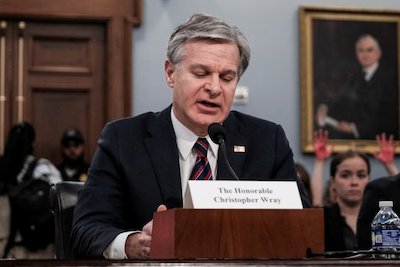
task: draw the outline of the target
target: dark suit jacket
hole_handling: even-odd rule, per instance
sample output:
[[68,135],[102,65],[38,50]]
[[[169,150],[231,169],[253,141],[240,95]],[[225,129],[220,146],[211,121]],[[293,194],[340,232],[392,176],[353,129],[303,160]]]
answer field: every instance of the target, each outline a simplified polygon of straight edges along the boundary
[[365,189],[361,208],[359,214],[357,225],[357,231],[358,249],[369,249],[372,247],[371,230],[371,223],[375,216],[379,210],[379,201],[389,200],[394,202],[393,211],[400,215],[400,173],[395,176],[391,177],[386,177],[374,180],[368,183]]
[[[123,231],[132,230],[141,230],[144,225],[152,220],[153,214],[160,204],[166,204],[167,208],[182,207],[182,194],[179,164],[179,158],[175,135],[172,125],[170,114],[172,106],[159,113],[148,113],[132,118],[121,119],[107,124],[103,130],[100,140],[89,171],[88,179],[83,189],[79,192],[77,205],[74,212],[74,223],[71,236],[75,257],[102,257],[103,252],[114,238]],[[231,112],[223,125],[226,131],[226,143],[228,158],[233,168],[241,180],[297,180],[300,186],[301,195],[304,206],[309,207],[309,203],[304,191],[304,187],[297,177],[290,147],[281,127],[273,123],[236,112]],[[218,179],[232,180],[233,179],[222,157],[222,152],[219,152],[218,165]],[[246,153],[233,153],[233,145],[241,145],[246,147]]]

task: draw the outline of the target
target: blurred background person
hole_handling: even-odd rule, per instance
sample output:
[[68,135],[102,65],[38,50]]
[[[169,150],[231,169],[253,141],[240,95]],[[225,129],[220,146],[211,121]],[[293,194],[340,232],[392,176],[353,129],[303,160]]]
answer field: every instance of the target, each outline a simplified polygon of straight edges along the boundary
[[57,167],[60,171],[64,181],[76,181],[85,182],[87,178],[87,174],[90,164],[84,161],[84,139],[82,133],[78,129],[71,127],[66,130],[63,135],[61,141],[62,149],[62,154],[63,162],[59,165]]
[[310,183],[310,177],[308,172],[302,164],[298,163],[295,164],[295,165],[297,172],[297,174],[300,179],[303,183],[305,187],[306,193],[307,196],[310,201],[311,204],[312,202],[312,195]]
[[2,257],[6,257],[19,259],[26,258],[54,258],[55,253],[54,246],[54,220],[50,208],[48,198],[48,193],[51,183],[61,182],[61,176],[59,172],[51,162],[46,159],[36,159],[33,155],[35,136],[34,128],[28,122],[23,122],[16,125],[10,130],[5,148],[4,154],[0,162],[0,192],[8,198],[3,198],[0,228],[9,233]]

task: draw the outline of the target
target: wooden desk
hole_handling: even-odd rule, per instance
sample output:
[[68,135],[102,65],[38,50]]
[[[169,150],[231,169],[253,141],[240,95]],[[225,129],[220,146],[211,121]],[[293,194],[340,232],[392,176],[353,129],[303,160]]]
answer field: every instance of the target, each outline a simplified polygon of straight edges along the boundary
[[367,259],[355,260],[333,259],[305,259],[295,260],[284,259],[280,260],[184,260],[180,261],[174,260],[145,260],[139,261],[121,260],[117,261],[101,260],[0,260],[0,266],[18,266],[22,267],[33,266],[83,266],[112,266],[114,267],[125,266],[168,267],[176,266],[189,267],[212,267],[216,266],[223,267],[229,266],[238,267],[250,267],[266,266],[273,267],[306,266],[318,267],[337,266],[365,266],[365,267],[369,266],[373,267],[378,266],[382,266],[386,267],[393,266],[400,266],[400,260],[383,260]]

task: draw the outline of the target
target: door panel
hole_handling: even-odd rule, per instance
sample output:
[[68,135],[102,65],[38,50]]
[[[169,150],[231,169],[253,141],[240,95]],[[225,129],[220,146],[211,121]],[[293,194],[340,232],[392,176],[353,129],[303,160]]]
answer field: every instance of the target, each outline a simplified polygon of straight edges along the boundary
[[[49,90],[38,88],[32,90],[33,94],[32,101],[33,102],[32,109],[33,124],[35,125],[37,136],[36,141],[35,154],[45,158],[52,159],[54,163],[61,162],[60,148],[61,138],[62,134],[66,128],[70,127],[71,125],[80,129],[85,140],[89,140],[90,124],[90,96],[87,90]],[[87,143],[85,148],[88,148]]]
[[59,37],[55,38],[36,37],[32,38],[31,62],[30,71],[47,72],[62,72],[89,73],[90,55],[89,49],[92,44],[89,43],[90,39],[74,38],[67,38]]

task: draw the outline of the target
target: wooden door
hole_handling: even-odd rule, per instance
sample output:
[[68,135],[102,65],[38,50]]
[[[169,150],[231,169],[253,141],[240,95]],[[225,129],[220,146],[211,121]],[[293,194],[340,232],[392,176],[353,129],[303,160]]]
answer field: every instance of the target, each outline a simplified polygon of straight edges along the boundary
[[60,142],[63,131],[67,128],[72,126],[80,129],[86,141],[85,148],[87,159],[92,158],[102,128],[106,122],[105,101],[105,36],[105,24],[97,23],[82,23],[23,21],[7,21],[6,42],[7,40],[6,66],[11,66],[4,71],[7,78],[6,86],[5,125],[10,126],[15,122],[28,121],[34,125],[36,132],[35,156],[49,159],[56,164],[61,163]]

